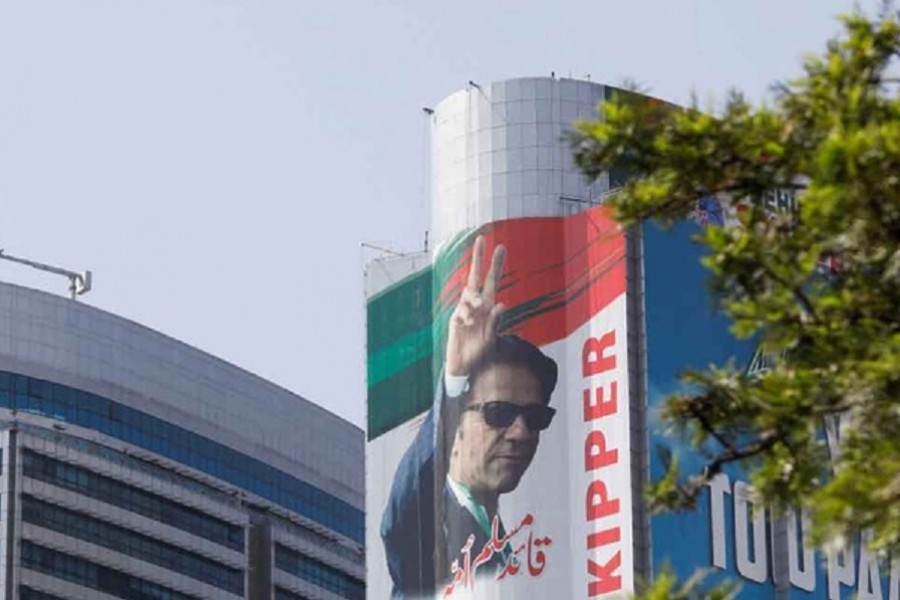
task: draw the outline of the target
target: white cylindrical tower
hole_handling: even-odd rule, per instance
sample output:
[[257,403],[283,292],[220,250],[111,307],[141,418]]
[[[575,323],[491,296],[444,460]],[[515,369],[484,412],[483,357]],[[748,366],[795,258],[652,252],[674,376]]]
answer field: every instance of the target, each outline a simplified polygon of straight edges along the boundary
[[586,81],[546,77],[512,79],[484,85],[472,84],[442,100],[434,110],[432,141],[432,234],[435,248],[460,231],[492,221],[527,216],[556,216],[577,211],[596,201],[609,187],[605,177],[589,184],[574,164],[571,147],[564,137],[576,119],[597,118],[597,104],[605,98],[606,86]]

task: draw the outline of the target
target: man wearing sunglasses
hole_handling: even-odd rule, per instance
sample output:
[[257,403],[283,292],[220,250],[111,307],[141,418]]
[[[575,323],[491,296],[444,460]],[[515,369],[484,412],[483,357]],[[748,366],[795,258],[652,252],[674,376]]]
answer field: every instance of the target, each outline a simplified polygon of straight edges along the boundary
[[[480,235],[475,240],[467,284],[449,321],[444,369],[433,406],[397,468],[381,528],[395,598],[412,598],[434,595],[436,588],[449,582],[451,561],[463,559],[461,553],[471,537],[471,555],[473,559],[490,539],[493,519],[497,517],[501,538],[505,532],[498,515],[500,496],[515,490],[537,451],[540,433],[549,426],[556,411],[548,405],[558,377],[556,363],[531,343],[512,335],[499,335],[498,329],[504,306],[495,301],[506,251],[502,244],[496,247],[483,286],[479,285],[486,242]],[[505,552],[496,554],[477,571],[495,573],[505,562]]]

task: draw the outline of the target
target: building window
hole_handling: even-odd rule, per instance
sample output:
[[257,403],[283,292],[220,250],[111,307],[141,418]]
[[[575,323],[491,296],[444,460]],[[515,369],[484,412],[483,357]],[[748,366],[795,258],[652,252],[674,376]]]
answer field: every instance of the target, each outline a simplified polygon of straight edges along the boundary
[[281,588],[275,588],[274,600],[312,600],[311,598],[288,591]]
[[365,586],[363,582],[349,575],[338,569],[290,548],[277,544],[275,544],[275,560],[276,568],[303,579],[349,600],[365,600]]
[[19,600],[65,600],[62,598],[24,586],[19,586]]

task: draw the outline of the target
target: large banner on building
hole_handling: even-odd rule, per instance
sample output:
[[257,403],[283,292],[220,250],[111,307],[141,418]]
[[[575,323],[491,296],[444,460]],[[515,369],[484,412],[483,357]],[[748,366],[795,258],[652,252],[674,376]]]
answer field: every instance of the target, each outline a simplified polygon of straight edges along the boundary
[[428,261],[422,255],[375,262],[368,269],[367,593],[370,598],[610,598],[633,588],[631,491],[625,237],[602,207],[569,217],[502,220],[459,235]]
[[[727,580],[741,584],[740,599],[763,600],[784,597],[814,600],[900,600],[900,564],[869,552],[865,546],[865,533],[841,548],[815,548],[810,545],[808,522],[796,512],[778,514],[754,495],[746,474],[732,464],[708,486],[694,511],[657,515],[652,518],[653,564],[657,572],[666,564],[684,580],[700,569],[707,572],[710,585]],[[739,341],[730,333],[730,322],[716,307],[706,282],[710,273],[701,265],[702,247],[690,239],[705,226],[741,227],[741,206],[728,206],[711,197],[700,200],[692,222],[680,223],[667,232],[646,224],[643,235],[651,478],[655,480],[665,475],[664,448],[679,450],[684,473],[701,472],[707,458],[691,452],[659,424],[657,416],[667,396],[688,391],[678,377],[686,368],[704,369],[711,364],[724,364],[731,358],[751,375],[771,367],[774,357],[761,353],[751,341]],[[765,208],[773,212],[794,210],[794,195],[777,193],[766,198]],[[835,433],[822,433],[830,445]]]

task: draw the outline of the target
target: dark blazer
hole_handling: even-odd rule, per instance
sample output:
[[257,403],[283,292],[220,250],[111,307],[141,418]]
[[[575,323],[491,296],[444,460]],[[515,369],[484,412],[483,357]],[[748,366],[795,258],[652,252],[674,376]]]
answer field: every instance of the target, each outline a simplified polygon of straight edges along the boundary
[[435,409],[431,408],[415,439],[402,458],[395,474],[389,499],[382,517],[381,530],[389,572],[393,581],[392,598],[415,598],[425,594],[433,594],[437,584],[435,569],[436,521],[435,482]]
[[[412,443],[401,460],[396,471],[387,505],[383,514],[380,533],[384,544],[388,568],[393,582],[392,598],[403,599],[425,596],[432,597],[437,589],[449,583],[449,567],[454,559],[462,559],[461,550],[471,533],[475,536],[471,555],[473,560],[488,541],[488,537],[469,510],[460,504],[446,482],[446,466],[439,440],[452,440],[454,432],[441,432],[441,410],[444,402],[452,401],[445,398],[442,374],[441,381],[432,406]],[[502,563],[502,557],[495,555],[489,563],[479,568],[479,572],[495,569]],[[440,520],[435,519],[436,514],[442,515]]]

